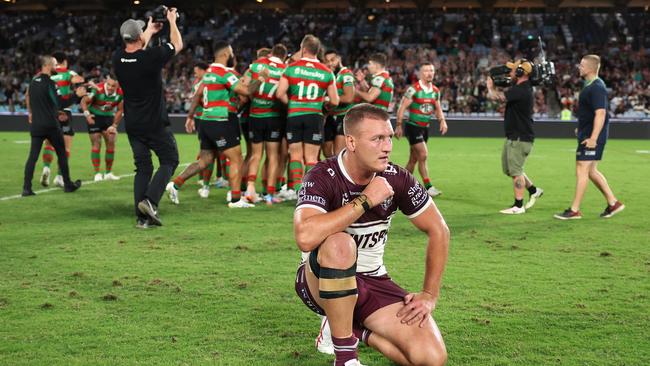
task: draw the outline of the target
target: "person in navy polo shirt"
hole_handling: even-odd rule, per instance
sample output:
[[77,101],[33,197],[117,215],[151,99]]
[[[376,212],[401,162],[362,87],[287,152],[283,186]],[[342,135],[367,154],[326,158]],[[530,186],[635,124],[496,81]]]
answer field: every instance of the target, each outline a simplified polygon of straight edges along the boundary
[[600,216],[604,218],[608,218],[622,211],[625,207],[614,195],[605,177],[597,168],[598,163],[602,158],[608,135],[609,124],[607,91],[605,83],[598,76],[600,65],[600,57],[596,55],[585,55],[578,66],[580,74],[585,80],[584,86],[579,96],[578,113],[578,126],[577,130],[578,146],[576,152],[576,189],[574,199],[570,207],[561,213],[554,215],[558,220],[581,219],[580,205],[587,187],[589,179],[593,182],[605,197],[607,201],[607,206]]

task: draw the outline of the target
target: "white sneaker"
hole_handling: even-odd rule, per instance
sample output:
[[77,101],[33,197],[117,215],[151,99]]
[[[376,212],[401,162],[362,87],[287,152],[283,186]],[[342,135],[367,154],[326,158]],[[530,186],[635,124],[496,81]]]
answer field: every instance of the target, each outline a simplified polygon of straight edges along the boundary
[[41,185],[45,187],[48,187],[50,183],[49,181],[50,175],[50,168],[48,167],[43,167],[43,169],[40,180]]
[[198,190],[198,193],[201,198],[206,198],[206,200],[209,196],[210,191],[209,186],[204,186]]
[[256,206],[247,202],[243,199],[240,199],[240,200],[234,203],[233,202],[229,202],[228,205],[229,208],[251,208]]
[[528,201],[524,207],[526,208],[524,209],[530,209],[536,202],[536,200],[542,196],[544,192],[543,189],[539,188],[536,188],[536,192],[530,196]]
[[121,178],[111,172],[109,173],[104,174],[104,180],[120,180]]
[[288,189],[288,185],[287,184],[283,184],[281,187],[281,191],[286,191]]
[[104,180],[103,175],[100,173],[96,173],[94,177],[94,181],[97,182]]
[[64,187],[64,183],[63,178],[61,175],[56,175],[54,179],[54,184],[59,187],[63,188]]
[[204,182],[201,178],[201,180],[199,180],[198,179],[197,184],[202,187],[204,186]]
[[315,345],[318,351],[318,352],[326,354],[333,355],[334,353],[334,348],[333,343],[331,337],[331,333],[327,317],[322,317],[320,330],[319,334],[315,341]]
[[344,366],[366,366],[362,364],[361,363],[358,359],[353,359],[355,360],[350,360],[345,363]]
[[429,196],[434,197],[438,196],[442,194],[442,191],[439,190],[432,186],[427,190],[427,194],[428,192]]
[[218,177],[215,182],[214,184],[216,188],[228,188],[229,186],[229,182],[225,179],[222,177]]
[[511,214],[509,215],[518,214],[524,214],[526,211],[524,207],[520,207],[512,206],[512,207],[501,210],[500,213],[505,214]]
[[286,189],[288,190],[284,190],[279,193],[278,192],[278,197],[284,200],[285,201],[295,200],[297,199],[297,195],[295,191],[292,189]]
[[232,192],[229,190],[226,195],[226,202],[229,203],[231,202],[232,198]]
[[173,182],[169,182],[166,187],[166,191],[168,192],[169,199],[170,199],[172,203],[178,205],[179,203],[179,194],[178,190],[174,187],[174,183]]

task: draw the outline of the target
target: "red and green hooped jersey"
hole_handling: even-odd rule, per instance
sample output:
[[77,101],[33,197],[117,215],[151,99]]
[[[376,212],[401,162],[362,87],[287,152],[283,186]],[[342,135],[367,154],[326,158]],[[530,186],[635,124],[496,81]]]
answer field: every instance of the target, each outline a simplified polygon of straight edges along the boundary
[[[201,78],[197,78],[193,81],[191,97],[190,99],[193,100],[198,90],[201,86],[201,82],[202,80]],[[195,112],[195,117],[199,117],[199,119],[202,115],[203,108],[202,105],[202,100],[197,106]]]
[[255,61],[251,65],[246,74],[253,79],[258,79],[258,73],[265,68],[269,70],[270,74],[268,80],[261,84],[259,88],[252,97],[250,108],[250,116],[258,118],[275,117],[280,116],[283,107],[281,102],[276,99],[275,92],[280,79],[287,66],[278,58],[272,56],[262,58]]
[[92,101],[88,108],[93,115],[104,116],[108,116],[113,117],[119,105],[123,99],[123,93],[120,87],[112,95],[108,95],[105,89],[105,83],[98,84],[98,89],[94,89],[87,95]]
[[[342,67],[336,76],[336,80],[337,92],[340,98],[344,93],[344,87],[350,86],[354,87],[354,75],[351,70],[346,67]],[[355,103],[341,103],[335,107],[331,110],[331,114],[335,116],[342,115],[346,113]]]
[[413,100],[409,107],[409,119],[407,123],[423,127],[427,127],[429,124],[434,111],[439,107],[440,91],[435,85],[431,84],[430,88],[425,87],[422,82],[418,81],[409,87],[405,93],[405,97]]
[[291,64],[286,68],[282,78],[288,79],[289,87],[288,94],[289,98],[288,109],[288,117],[313,114],[322,115],[324,99],[328,86],[334,83],[335,78],[331,70],[315,59],[302,58],[301,60]]
[[62,67],[57,67],[56,70],[57,74],[51,76],[51,78],[55,83],[57,89],[57,93],[59,97],[65,100],[71,98],[73,93],[72,86],[72,77],[78,75],[75,71]]
[[385,110],[388,110],[389,105],[391,101],[393,95],[394,85],[392,79],[387,71],[382,72],[372,76],[371,86],[379,89],[380,93],[376,100],[372,104]]
[[239,82],[239,78],[233,71],[220,64],[212,63],[202,79],[203,89],[203,111],[202,120],[215,121],[227,121],[229,110],[231,108],[231,92]]

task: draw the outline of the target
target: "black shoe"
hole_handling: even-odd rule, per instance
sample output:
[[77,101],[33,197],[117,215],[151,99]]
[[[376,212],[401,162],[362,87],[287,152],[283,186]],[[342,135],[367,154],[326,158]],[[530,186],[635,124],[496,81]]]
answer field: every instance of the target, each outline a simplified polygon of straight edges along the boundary
[[82,183],[81,180],[76,180],[70,185],[64,187],[64,192],[69,193],[73,192],[77,190],[81,187]]
[[23,189],[21,196],[25,197],[29,196],[33,196],[37,194],[30,188],[31,189]]
[[140,212],[148,216],[150,220],[150,224],[158,226],[162,226],[162,223],[158,215],[157,208],[149,199],[144,199],[138,203],[138,208]]
[[135,227],[139,229],[147,229],[151,227],[150,222],[148,218],[141,218],[139,217],[136,222],[136,226]]

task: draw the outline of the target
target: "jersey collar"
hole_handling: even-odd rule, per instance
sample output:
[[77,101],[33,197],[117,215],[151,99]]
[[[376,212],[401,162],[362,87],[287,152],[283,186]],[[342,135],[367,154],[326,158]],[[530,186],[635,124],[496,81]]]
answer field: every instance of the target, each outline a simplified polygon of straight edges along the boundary
[[228,68],[224,65],[219,63],[212,63],[211,66],[215,66],[220,67],[226,69]]
[[[344,148],[339,154],[337,158],[337,162],[342,173],[345,178],[351,183],[355,185],[360,185],[353,181],[353,180],[347,171],[344,164],[343,160],[343,156],[347,151],[348,150]],[[377,173],[373,173],[373,178],[376,174]]]
[[372,77],[383,76],[388,73],[386,70],[384,70],[382,71],[377,73],[373,75],[372,76]]
[[426,93],[430,93],[433,92],[433,84],[431,84],[430,88],[427,88],[425,84],[421,81],[423,80],[418,80],[418,82],[420,86]]
[[301,60],[309,61],[313,62],[317,62],[319,63],[321,62],[317,59],[315,59],[304,57],[302,57]]
[[284,62],[278,58],[274,56],[272,56],[268,57],[269,60],[276,63],[282,64]]

